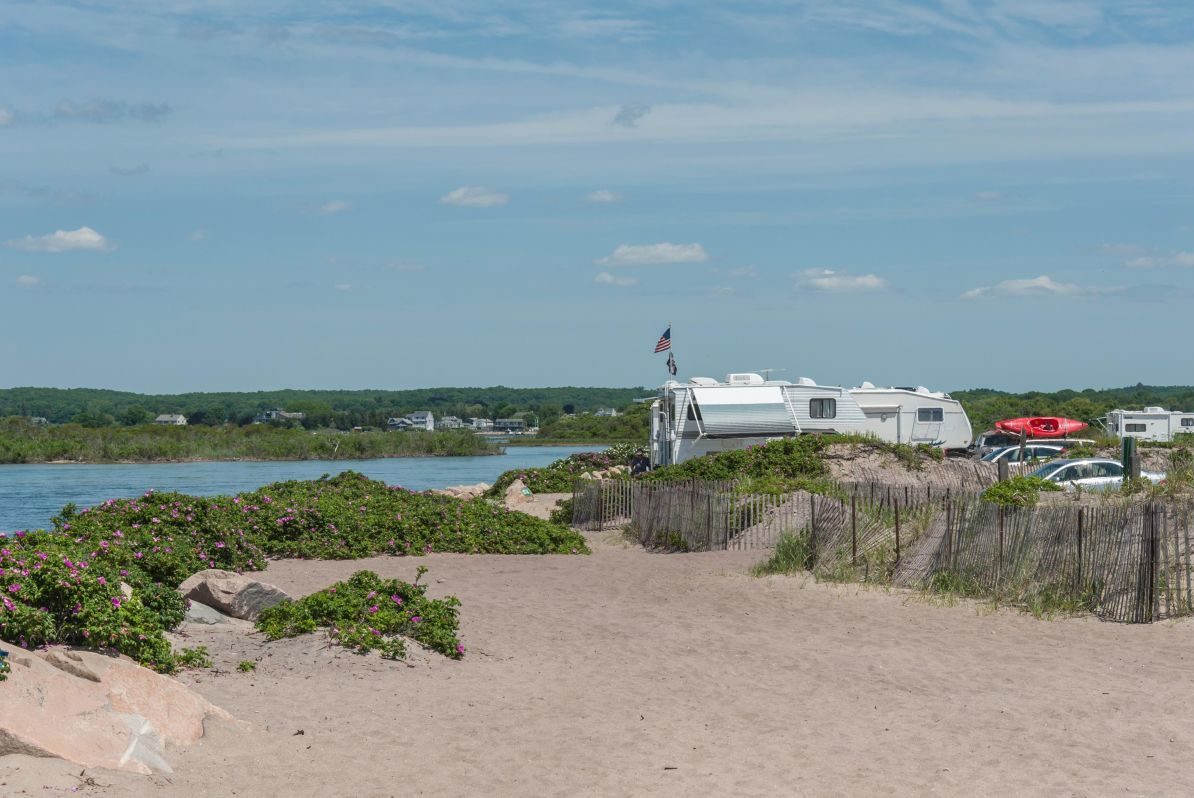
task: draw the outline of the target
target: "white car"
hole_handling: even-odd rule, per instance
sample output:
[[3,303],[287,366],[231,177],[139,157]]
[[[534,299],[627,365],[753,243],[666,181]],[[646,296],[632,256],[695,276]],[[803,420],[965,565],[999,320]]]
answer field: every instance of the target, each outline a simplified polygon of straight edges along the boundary
[[[1124,472],[1122,464],[1114,460],[1097,458],[1065,459],[1052,461],[1035,469],[1030,475],[1054,482],[1070,490],[1077,488],[1096,491],[1112,489],[1117,489],[1123,484]],[[1162,482],[1166,474],[1141,470],[1141,477],[1155,483]]]
[[[1064,448],[1056,445],[1028,444],[1024,447],[1023,463],[1059,457],[1065,452]],[[1020,447],[1017,445],[1004,447],[993,451],[982,457],[982,461],[991,462],[1005,461],[1012,465],[1021,465],[1020,452]]]

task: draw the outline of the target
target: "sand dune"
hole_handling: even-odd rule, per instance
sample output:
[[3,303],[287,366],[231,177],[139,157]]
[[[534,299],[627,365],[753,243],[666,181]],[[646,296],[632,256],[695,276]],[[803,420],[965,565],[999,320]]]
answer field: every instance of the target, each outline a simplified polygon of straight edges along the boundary
[[[203,695],[254,725],[250,732],[219,723],[195,748],[173,753],[171,778],[94,773],[100,787],[82,786],[80,794],[143,796],[315,796],[494,795],[1177,794],[1194,791],[1194,704],[1190,669],[1194,626],[1182,622],[1130,628],[1086,619],[1045,622],[1011,611],[991,613],[969,604],[940,607],[900,593],[818,585],[805,578],[747,576],[746,571],[764,552],[659,555],[597,534],[592,557],[550,557],[435,555],[421,559],[272,563],[268,579],[294,596],[314,591],[361,568],[410,580],[419,564],[430,565],[431,593],[462,598],[462,637],[470,650],[461,663],[417,653],[408,666],[326,648],[321,635],[269,644],[237,632],[199,629],[186,644],[206,644],[225,675],[187,675]],[[41,795],[52,773],[11,763],[0,782]],[[237,661],[261,658],[254,674],[235,673]]]

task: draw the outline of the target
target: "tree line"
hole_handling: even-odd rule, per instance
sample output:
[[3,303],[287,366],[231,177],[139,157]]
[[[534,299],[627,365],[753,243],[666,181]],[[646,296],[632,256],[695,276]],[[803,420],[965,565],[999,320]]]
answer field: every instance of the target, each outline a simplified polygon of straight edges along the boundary
[[142,425],[162,414],[185,414],[190,425],[250,425],[262,411],[276,409],[305,414],[301,424],[310,429],[329,428],[384,427],[387,419],[419,410],[429,410],[436,416],[452,415],[462,418],[525,418],[533,425],[544,425],[566,414],[590,412],[605,407],[622,409],[652,392],[645,388],[594,388],[588,387],[512,388],[498,386],[481,388],[437,388],[402,390],[289,390],[246,392],[211,392],[172,394],[144,394],[98,389],[66,389],[23,387],[0,389],[0,416],[42,417],[54,424],[74,423],[89,428]]

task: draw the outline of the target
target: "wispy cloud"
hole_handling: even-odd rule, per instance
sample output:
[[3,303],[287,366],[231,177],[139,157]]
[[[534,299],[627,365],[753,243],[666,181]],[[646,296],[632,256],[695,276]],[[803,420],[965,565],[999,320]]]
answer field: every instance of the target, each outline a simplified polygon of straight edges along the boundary
[[126,177],[138,176],[146,174],[150,171],[150,167],[148,163],[141,163],[134,166],[127,167],[121,166],[109,166],[109,172],[114,175]]
[[589,193],[586,197],[587,201],[594,203],[607,204],[619,203],[624,199],[623,195],[609,190],[601,189]]
[[708,260],[708,254],[700,243],[683,244],[664,243],[637,245],[620,244],[610,255],[595,261],[596,264],[627,265],[674,264],[703,262]]
[[351,208],[351,204],[345,200],[339,199],[334,199],[323,204],[318,208],[318,212],[325,215],[333,215],[347,210]]
[[338,283],[333,286],[338,291],[348,291],[352,289],[352,284],[348,283]]
[[718,286],[710,289],[710,295],[715,298],[725,298],[734,295],[735,291],[732,287],[724,286]]
[[8,109],[6,107],[0,106],[0,128],[7,126],[14,121],[14,114]]
[[421,263],[408,261],[396,260],[386,264],[386,268],[392,271],[403,273],[410,273],[421,272],[425,270],[425,266]]
[[509,194],[482,187],[470,186],[463,186],[452,191],[440,198],[441,203],[462,207],[486,208],[504,206],[509,202]]
[[1001,192],[992,190],[987,190],[983,191],[979,191],[974,195],[976,200],[987,202],[992,202],[1001,199],[1003,196]]
[[634,277],[628,276],[615,275],[608,272],[599,272],[594,279],[594,283],[598,284],[625,287],[632,286],[638,283],[638,279]]
[[1178,251],[1163,255],[1154,255],[1135,257],[1127,261],[1125,265],[1130,268],[1139,269],[1173,267],[1194,267],[1194,252]]
[[135,121],[149,123],[160,122],[173,111],[171,106],[165,103],[135,103],[106,99],[94,99],[82,102],[62,101],[54,110],[52,118],[63,121],[78,121],[92,123],[113,123],[125,121]]
[[38,286],[41,281],[38,277],[30,275],[21,275],[16,278],[15,283],[19,286],[25,288],[33,288]]
[[757,270],[752,267],[737,267],[729,270],[728,276],[735,279],[747,279],[757,277]]
[[643,104],[626,104],[619,107],[612,120],[612,124],[627,128],[635,128],[638,122],[651,111],[651,106]]
[[1146,252],[1147,248],[1140,245],[1127,243],[1103,243],[1098,246],[1098,250],[1102,253],[1109,255],[1120,257],[1128,257],[1139,256]]
[[31,252],[59,253],[73,251],[107,251],[114,247],[103,235],[88,227],[82,227],[76,230],[70,231],[57,230],[53,233],[40,236],[28,235],[22,238],[8,241],[6,245],[11,248]]
[[199,242],[204,241],[207,237],[207,231],[199,229],[190,232],[187,236],[187,240],[193,242]]
[[855,293],[881,291],[887,288],[888,284],[885,279],[873,274],[856,275],[827,269],[808,269],[796,274],[797,285],[802,288],[831,293]]
[[1094,296],[1121,292],[1123,289],[1088,286],[1059,282],[1046,275],[1034,278],[1014,279],[1001,282],[993,286],[976,288],[964,292],[961,297],[968,300],[989,296],[1022,297],[1042,296],[1049,297],[1073,297]]

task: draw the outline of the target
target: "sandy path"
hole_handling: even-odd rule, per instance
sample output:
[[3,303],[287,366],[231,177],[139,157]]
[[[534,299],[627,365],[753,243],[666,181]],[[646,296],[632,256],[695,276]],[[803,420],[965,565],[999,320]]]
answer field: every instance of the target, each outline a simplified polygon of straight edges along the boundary
[[271,645],[235,634],[206,631],[189,642],[208,644],[219,666],[230,671],[240,659],[263,657],[257,673],[188,676],[205,696],[253,724],[251,732],[220,725],[197,747],[171,755],[176,774],[151,780],[103,772],[104,790],[82,789],[82,794],[145,796],[650,795],[999,794],[1179,794],[1194,791],[1193,625],[1182,622],[1135,628],[1082,620],[1041,622],[1015,612],[977,613],[974,605],[934,606],[901,594],[817,585],[803,578],[752,579],[744,573],[761,552],[653,555],[598,535],[592,557],[520,557],[435,555],[422,559],[272,563],[268,578],[295,595],[313,591],[364,567],[410,580],[419,564],[429,565],[433,595],[453,593],[462,599],[462,637],[470,652],[461,663],[419,654],[411,667],[322,647],[320,635]]

